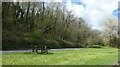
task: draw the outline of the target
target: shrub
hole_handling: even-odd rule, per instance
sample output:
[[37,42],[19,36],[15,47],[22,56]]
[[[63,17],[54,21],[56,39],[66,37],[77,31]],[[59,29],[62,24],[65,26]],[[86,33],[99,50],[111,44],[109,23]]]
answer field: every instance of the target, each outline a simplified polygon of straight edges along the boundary
[[64,40],[60,40],[59,43],[61,47],[61,48],[65,48],[74,47],[74,44],[68,41]]
[[44,45],[45,45],[49,46],[47,47],[51,49],[52,48],[60,48],[60,45],[57,43],[59,42],[53,39],[47,39],[46,41],[45,39]]
[[98,45],[91,45],[93,46],[89,46],[89,48],[102,48],[102,46]]

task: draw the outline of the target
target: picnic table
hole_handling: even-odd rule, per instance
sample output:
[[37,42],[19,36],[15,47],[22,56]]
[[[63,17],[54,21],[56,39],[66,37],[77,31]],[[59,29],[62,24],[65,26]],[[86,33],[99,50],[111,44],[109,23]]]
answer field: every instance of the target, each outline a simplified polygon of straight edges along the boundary
[[40,49],[41,53],[48,53],[48,47],[45,45],[35,45],[31,47],[33,48],[32,51],[33,52],[39,53],[38,52]]

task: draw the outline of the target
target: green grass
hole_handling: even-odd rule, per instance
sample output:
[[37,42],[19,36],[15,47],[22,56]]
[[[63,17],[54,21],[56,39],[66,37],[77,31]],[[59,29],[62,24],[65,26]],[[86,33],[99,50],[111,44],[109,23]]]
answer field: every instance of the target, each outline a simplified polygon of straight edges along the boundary
[[3,54],[2,57],[2,64],[5,65],[108,65],[117,64],[118,58],[118,49],[114,48],[85,48],[87,49],[73,50],[67,50],[53,51],[49,51],[52,53],[48,54],[44,55],[45,54],[36,54],[31,52],[27,53],[19,53]]
[[0,67],[2,64],[2,54],[0,54]]

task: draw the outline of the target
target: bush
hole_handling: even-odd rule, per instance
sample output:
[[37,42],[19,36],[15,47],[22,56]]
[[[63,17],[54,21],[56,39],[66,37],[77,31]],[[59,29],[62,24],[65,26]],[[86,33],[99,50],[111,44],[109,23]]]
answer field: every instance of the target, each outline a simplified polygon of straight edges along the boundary
[[60,45],[57,43],[59,42],[53,39],[47,39],[49,40],[45,40],[44,45],[49,46],[47,47],[51,49],[54,48],[60,48]]
[[102,48],[102,46],[98,45],[91,45],[93,46],[89,46],[89,48]]
[[83,48],[86,47],[82,44],[78,43],[74,43],[74,47],[77,48]]
[[74,47],[74,44],[68,41],[64,40],[60,40],[59,43],[61,47],[61,48],[65,48]]

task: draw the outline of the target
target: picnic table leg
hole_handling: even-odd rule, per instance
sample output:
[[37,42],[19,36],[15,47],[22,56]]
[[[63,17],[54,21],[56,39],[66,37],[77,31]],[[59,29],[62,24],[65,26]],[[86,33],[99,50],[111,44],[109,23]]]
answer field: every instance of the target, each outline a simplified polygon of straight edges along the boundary
[[32,49],[32,52],[34,52],[34,49]]
[[41,53],[44,53],[44,50],[42,48]]
[[46,51],[48,55],[48,48]]
[[36,53],[38,53],[38,50],[36,48]]
[[46,48],[44,51],[45,54],[48,54],[48,50]]
[[48,51],[47,46],[44,46],[44,53],[48,54]]

